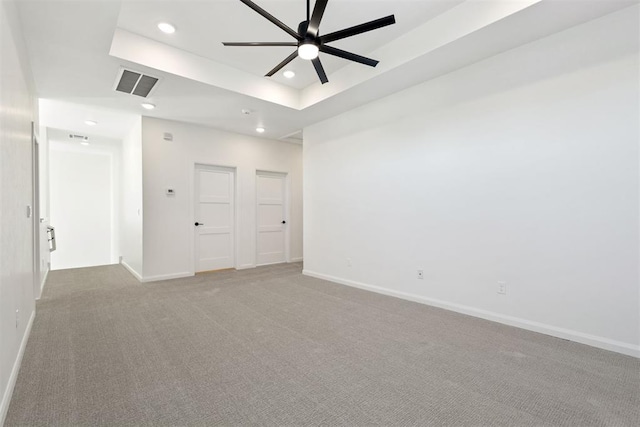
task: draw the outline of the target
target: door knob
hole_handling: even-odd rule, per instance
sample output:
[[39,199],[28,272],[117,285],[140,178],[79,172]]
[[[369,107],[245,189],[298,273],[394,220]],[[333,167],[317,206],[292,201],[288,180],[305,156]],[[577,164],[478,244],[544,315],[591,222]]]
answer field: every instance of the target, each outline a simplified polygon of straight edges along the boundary
[[203,223],[195,222],[195,226],[199,226],[204,225]]
[[286,224],[286,221],[284,220],[283,219],[282,224]]

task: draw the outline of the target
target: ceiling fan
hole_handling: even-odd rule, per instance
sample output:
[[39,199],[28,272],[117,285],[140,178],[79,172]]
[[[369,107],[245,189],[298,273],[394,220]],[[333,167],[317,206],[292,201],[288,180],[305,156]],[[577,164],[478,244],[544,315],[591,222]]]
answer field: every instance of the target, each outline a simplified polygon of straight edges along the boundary
[[294,52],[266,74],[266,78],[272,76],[298,56],[307,60],[311,60],[322,84],[327,83],[328,79],[318,55],[321,52],[373,67],[377,65],[379,61],[362,56],[327,45],[328,43],[377,29],[390,25],[395,24],[395,17],[392,15],[320,36],[319,28],[328,0],[316,0],[312,15],[310,12],[310,0],[307,0],[307,19],[299,24],[297,32],[273,16],[250,0],[239,0],[243,3],[283,30],[297,40],[293,42],[223,42],[223,46],[247,46],[251,47],[262,46],[289,46],[298,48]]

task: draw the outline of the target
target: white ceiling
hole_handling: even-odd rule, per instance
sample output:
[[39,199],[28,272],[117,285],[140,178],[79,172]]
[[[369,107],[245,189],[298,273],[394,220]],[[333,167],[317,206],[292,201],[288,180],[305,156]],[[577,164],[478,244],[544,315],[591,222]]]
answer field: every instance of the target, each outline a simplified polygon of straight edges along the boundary
[[[40,117],[40,126],[63,131],[54,135],[63,135],[65,140],[70,133],[86,136],[99,137],[110,139],[120,139],[130,131],[134,124],[138,115],[130,112],[90,105],[81,105],[69,102],[47,99],[41,99],[39,103]],[[96,125],[88,125],[84,121],[95,121]],[[49,139],[54,134],[48,133]]]
[[[255,135],[255,126],[266,127],[264,137],[278,139],[298,131],[308,125],[490,56],[638,2],[633,0],[330,0],[320,30],[325,33],[395,13],[398,24],[331,44],[381,61],[376,69],[320,54],[330,82],[322,86],[318,81],[311,64],[298,58],[288,67],[298,74],[288,81],[280,73],[270,79],[262,76],[292,52],[293,48],[222,47],[222,41],[292,41],[288,35],[237,0],[197,1],[23,0],[18,3],[38,96],[47,100],[51,117],[42,117],[48,127],[79,131],[89,115],[100,124],[92,130],[110,138],[121,138],[127,132],[127,119],[139,114],[202,124],[235,132]],[[142,98],[117,92],[113,88],[118,71],[122,66],[154,75],[162,79],[149,98],[158,107],[150,112],[140,109]],[[306,14],[304,0],[254,0],[262,7],[294,29]],[[178,30],[173,36],[162,33],[155,26],[160,21],[172,22]],[[242,109],[252,110],[252,115],[241,114]]]
[[[262,47],[256,48],[224,47],[221,41],[295,41],[289,35],[237,0],[221,0],[205,2],[190,2],[187,8],[183,2],[168,1],[155,4],[151,8],[149,2],[125,2],[122,6],[117,23],[118,27],[166,44],[233,67],[261,77],[296,49],[288,47]],[[396,18],[397,24],[375,31],[330,43],[335,47],[361,54],[365,56],[379,46],[403,34],[463,1],[457,0],[424,1],[406,0],[382,0],[362,1],[330,0],[321,25],[322,34],[331,32],[393,14]],[[306,15],[306,4],[304,0],[256,0],[256,2],[277,18],[295,30]],[[315,82],[317,77],[311,63],[298,58],[287,68],[296,72],[296,78],[290,80],[283,77],[281,72],[274,76],[274,80],[297,89],[301,89]],[[321,59],[328,75],[349,63],[343,59],[321,54]],[[158,22],[170,22],[179,30],[171,36],[158,31],[156,26]]]
[[[120,149],[121,145],[121,139],[113,139],[106,137],[89,133],[83,133],[83,135],[88,137],[88,146],[82,145],[80,140],[69,138],[70,132],[64,130],[52,128],[47,128],[47,136],[50,142],[51,143],[55,143],[55,147],[58,148],[73,149],[74,151],[87,152],[95,152],[96,150],[109,149]],[[73,135],[78,135],[77,133],[73,133]]]

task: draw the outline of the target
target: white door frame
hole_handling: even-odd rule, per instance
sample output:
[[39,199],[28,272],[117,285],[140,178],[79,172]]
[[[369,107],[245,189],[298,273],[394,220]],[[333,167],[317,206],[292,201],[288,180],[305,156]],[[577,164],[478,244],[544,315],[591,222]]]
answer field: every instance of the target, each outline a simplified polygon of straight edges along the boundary
[[284,207],[286,226],[284,231],[285,247],[285,263],[291,263],[290,248],[290,233],[291,225],[290,220],[291,216],[290,205],[291,194],[290,189],[290,174],[287,172],[259,169],[255,169],[255,188],[254,195],[255,217],[255,235],[254,242],[255,246],[254,255],[255,259],[254,266],[258,265],[258,200],[258,175],[284,177]]
[[195,246],[196,244],[194,225],[196,220],[195,215],[195,205],[196,193],[195,188],[196,182],[195,177],[196,171],[199,166],[218,169],[233,172],[234,180],[233,185],[234,201],[233,212],[234,222],[233,230],[234,258],[234,268],[238,269],[238,231],[239,209],[237,208],[238,202],[238,171],[236,166],[232,166],[216,164],[212,164],[190,161],[188,165],[189,175],[189,217],[191,218],[189,226],[190,255],[191,263],[189,274],[195,275],[197,263]]
[[34,297],[36,300],[40,299],[41,287],[40,248],[40,187],[39,143],[35,128],[35,123],[31,122],[32,144],[32,203],[31,216],[33,232],[33,282]]

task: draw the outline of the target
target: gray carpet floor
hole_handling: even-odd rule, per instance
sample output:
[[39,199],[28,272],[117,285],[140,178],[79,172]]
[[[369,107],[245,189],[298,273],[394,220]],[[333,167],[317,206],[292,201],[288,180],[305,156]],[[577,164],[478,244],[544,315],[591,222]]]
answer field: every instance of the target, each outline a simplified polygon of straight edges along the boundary
[[640,426],[640,360],[443,310],[301,276],[301,264],[289,264],[242,271],[228,271],[199,275],[193,278],[141,284],[119,265],[51,272],[42,298],[37,305],[37,314],[8,413],[6,426],[39,425],[122,425],[327,426],[502,425]]

